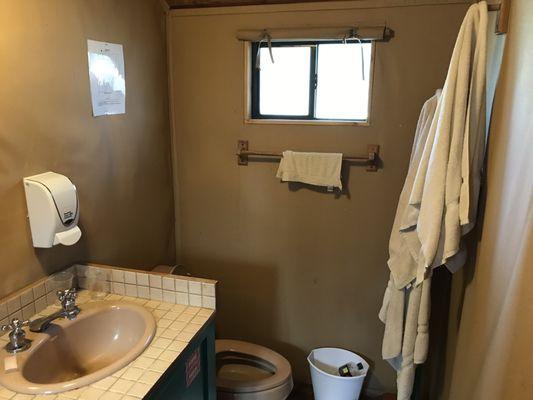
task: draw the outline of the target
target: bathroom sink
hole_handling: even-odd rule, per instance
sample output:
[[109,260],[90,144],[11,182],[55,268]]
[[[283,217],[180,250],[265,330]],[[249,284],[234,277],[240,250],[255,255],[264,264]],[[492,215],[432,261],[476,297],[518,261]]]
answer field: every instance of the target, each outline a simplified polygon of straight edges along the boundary
[[125,366],[141,354],[155,336],[156,324],[151,312],[138,305],[122,302],[102,301],[81,306],[81,312],[76,319],[70,321],[65,319],[55,320],[44,333],[32,333],[27,330],[27,336],[32,342],[31,348],[16,355],[18,368],[14,371],[6,371],[4,367],[4,359],[12,356],[3,349],[0,362],[0,384],[14,391],[29,394],[39,394],[56,393],[74,389],[90,384],[106,377]]

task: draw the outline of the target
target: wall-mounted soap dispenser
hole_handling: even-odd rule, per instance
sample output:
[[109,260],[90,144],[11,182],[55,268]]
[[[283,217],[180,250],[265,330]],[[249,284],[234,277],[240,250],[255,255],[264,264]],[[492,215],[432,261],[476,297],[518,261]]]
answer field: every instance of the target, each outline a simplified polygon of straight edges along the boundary
[[34,247],[49,248],[58,244],[73,245],[81,238],[81,231],[77,226],[79,215],[79,204],[75,185],[67,177],[53,172],[44,173],[24,178],[23,180],[33,243]]

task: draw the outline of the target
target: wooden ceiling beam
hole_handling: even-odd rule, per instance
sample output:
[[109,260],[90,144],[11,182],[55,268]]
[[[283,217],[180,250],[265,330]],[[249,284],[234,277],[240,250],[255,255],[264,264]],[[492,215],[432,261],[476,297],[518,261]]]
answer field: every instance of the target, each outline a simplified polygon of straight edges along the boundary
[[[171,9],[203,8],[212,7],[244,6],[253,5],[270,5],[281,4],[308,3],[330,1],[339,1],[337,0],[161,0],[166,1]],[[496,31],[499,34],[506,33],[508,29],[508,24],[510,4],[511,0],[488,0],[488,11],[497,11],[499,15],[498,16]],[[340,0],[344,2],[349,0]],[[471,0],[475,2],[480,0]]]
[[197,8],[216,7],[238,6],[257,5],[286,4],[293,3],[306,3],[330,1],[336,1],[334,0],[167,0],[168,3],[171,9]]

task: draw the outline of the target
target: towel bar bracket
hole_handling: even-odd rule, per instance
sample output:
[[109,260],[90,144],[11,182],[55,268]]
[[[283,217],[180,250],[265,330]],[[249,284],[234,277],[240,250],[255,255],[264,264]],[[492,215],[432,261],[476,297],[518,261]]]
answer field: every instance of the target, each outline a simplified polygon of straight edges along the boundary
[[366,170],[370,172],[376,172],[378,168],[379,156],[379,145],[377,145],[371,144],[367,146],[368,158],[367,166]]
[[248,140],[238,140],[238,154],[237,152],[238,160],[238,165],[242,165],[244,166],[248,165],[248,155],[244,155],[248,152],[249,148],[249,144]]
[[[379,164],[379,145],[371,144],[367,146],[367,156],[343,156],[343,161],[350,163],[355,163],[366,164],[366,171],[374,172],[378,170]],[[244,166],[248,165],[250,155],[260,158],[274,158],[279,159],[282,157],[282,153],[253,151],[249,150],[249,140],[238,140],[237,147],[237,161],[238,165]]]

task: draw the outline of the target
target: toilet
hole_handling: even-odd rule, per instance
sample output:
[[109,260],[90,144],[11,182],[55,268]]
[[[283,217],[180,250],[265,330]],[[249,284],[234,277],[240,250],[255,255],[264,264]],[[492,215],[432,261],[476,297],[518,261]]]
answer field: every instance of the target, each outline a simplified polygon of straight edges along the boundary
[[290,364],[284,357],[274,351],[262,346],[242,341],[216,339],[217,395],[217,400],[286,400],[293,387],[292,373]]

